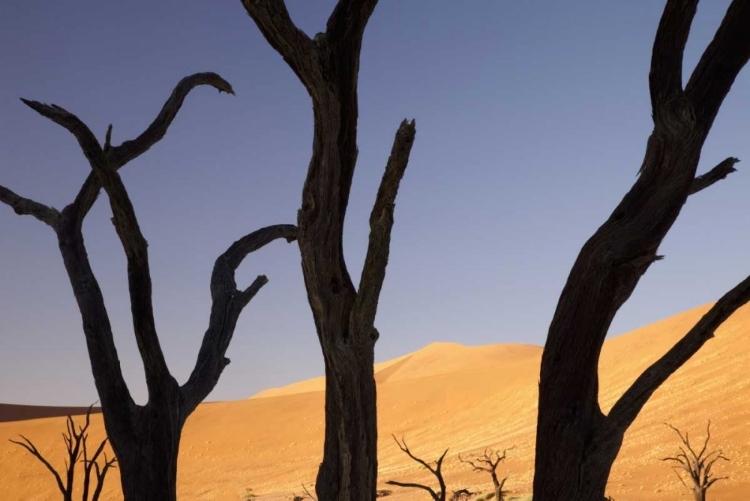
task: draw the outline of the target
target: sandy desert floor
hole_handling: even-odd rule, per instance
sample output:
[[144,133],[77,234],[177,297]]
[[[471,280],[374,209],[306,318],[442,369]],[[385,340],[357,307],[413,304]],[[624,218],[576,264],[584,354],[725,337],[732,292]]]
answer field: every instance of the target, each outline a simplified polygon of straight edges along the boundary
[[[386,486],[385,480],[432,482],[432,478],[399,450],[390,435],[405,436],[412,452],[425,459],[436,459],[446,447],[450,449],[443,466],[449,489],[491,490],[489,475],[477,473],[458,461],[457,455],[470,456],[490,447],[504,449],[514,446],[500,472],[511,474],[506,486],[517,496],[531,491],[537,386],[541,347],[509,345],[470,347],[448,343],[435,343],[407,356],[377,365],[379,424],[379,488],[390,488],[394,494],[384,499],[399,501],[427,499],[425,493]],[[750,307],[738,311],[696,357],[656,392],[628,433],[610,479],[609,494],[619,501],[674,501],[691,497],[661,458],[676,451],[679,439],[662,423],[669,422],[702,440],[707,420],[712,421],[712,441],[731,461],[716,465],[717,473],[731,478],[717,483],[710,492],[713,500],[746,501],[750,498],[750,346]],[[292,492],[301,493],[300,483],[313,484],[321,453],[323,430],[323,378],[262,392],[248,400],[201,405],[187,423],[182,439],[179,463],[178,496],[181,501],[242,501],[248,487],[263,500],[291,499]],[[0,500],[45,501],[59,498],[53,479],[37,460],[5,439],[22,434],[29,436],[53,464],[62,467],[64,418],[58,417],[0,423]],[[601,380],[600,401],[605,413],[638,374],[682,336],[709,307],[703,306],[606,342],[600,363]],[[120,500],[117,471],[108,480],[103,500]],[[101,415],[92,415],[91,440],[97,443],[104,437]]]

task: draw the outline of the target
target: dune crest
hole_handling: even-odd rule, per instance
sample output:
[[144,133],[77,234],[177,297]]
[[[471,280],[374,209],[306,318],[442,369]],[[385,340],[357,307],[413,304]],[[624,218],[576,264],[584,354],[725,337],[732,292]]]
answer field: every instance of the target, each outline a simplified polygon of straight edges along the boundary
[[[532,476],[537,389],[541,347],[525,345],[466,346],[455,343],[434,343],[416,352],[376,365],[378,388],[379,460],[379,487],[393,489],[393,501],[421,500],[420,493],[384,486],[386,479],[425,482],[433,480],[399,450],[390,435],[405,436],[413,453],[432,461],[450,446],[443,470],[449,488],[491,489],[489,479],[457,461],[456,454],[471,455],[489,447],[514,447],[501,471],[512,473],[507,485],[516,495],[530,491]],[[610,479],[609,495],[630,501],[671,501],[689,496],[671,470],[658,459],[677,450],[676,435],[662,423],[669,422],[702,440],[707,419],[712,421],[712,445],[722,448],[731,461],[717,466],[717,473],[731,477],[712,488],[712,498],[728,501],[750,500],[750,380],[746,372],[750,362],[750,307],[745,306],[729,319],[694,359],[687,363],[653,396],[627,434]],[[292,492],[301,492],[299,485],[313,483],[321,455],[323,432],[323,377],[262,392],[247,400],[201,405],[187,423],[181,445],[178,486],[181,501],[238,500],[249,486],[265,500],[289,499]],[[600,362],[600,403],[605,413],[632,381],[690,328],[711,305],[705,305],[606,341]],[[28,501],[54,498],[54,484],[42,468],[19,448],[0,439],[0,498]],[[0,423],[0,438],[10,438],[21,433],[33,439],[54,464],[63,464],[63,448],[58,435],[65,425],[62,417]],[[116,499],[118,478],[115,471],[107,483],[105,499]],[[92,429],[102,430],[101,415],[92,416]]]

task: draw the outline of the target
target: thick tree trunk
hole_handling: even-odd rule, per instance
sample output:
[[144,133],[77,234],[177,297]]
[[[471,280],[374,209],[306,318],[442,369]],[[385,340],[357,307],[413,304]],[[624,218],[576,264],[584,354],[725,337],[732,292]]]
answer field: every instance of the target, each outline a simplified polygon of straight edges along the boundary
[[[179,406],[177,401],[170,405],[163,404],[158,408],[150,404],[138,409],[138,415],[135,419],[134,440],[126,446],[125,451],[114,450],[118,457],[124,501],[176,501],[177,466],[180,438],[183,424],[178,412]],[[114,448],[115,437],[110,436]]]
[[361,361],[352,363],[346,360],[346,356],[327,362],[326,378],[325,423],[326,428],[323,460],[320,466],[316,482],[316,491],[320,500],[359,499],[364,500],[373,499],[376,492],[377,468],[377,453],[376,392],[371,355],[371,351],[364,350]]
[[[622,443],[622,436],[613,440],[603,440],[607,433],[598,433],[589,431],[599,429],[602,421],[599,417],[595,420],[578,417],[576,422],[557,421],[557,433],[547,433],[538,435],[541,442],[537,444],[537,452],[533,490],[535,500],[556,501],[572,500],[581,501],[603,501],[611,468]],[[556,443],[550,442],[557,439]]]
[[694,501],[706,501],[706,489],[696,488],[693,491]]
[[181,432],[187,417],[185,405],[178,384],[171,376],[158,393],[149,395],[149,402],[144,406],[132,405],[112,407],[103,401],[102,409],[105,427],[111,446],[117,457],[124,501],[176,501],[177,464]]

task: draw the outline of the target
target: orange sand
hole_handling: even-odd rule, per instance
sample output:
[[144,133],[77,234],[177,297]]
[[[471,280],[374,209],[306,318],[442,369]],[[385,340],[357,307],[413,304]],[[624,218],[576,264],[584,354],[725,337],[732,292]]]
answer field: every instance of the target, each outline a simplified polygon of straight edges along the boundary
[[[541,347],[510,345],[471,347],[450,343],[436,343],[409,355],[376,366],[378,386],[380,484],[395,493],[386,499],[399,501],[427,499],[424,492],[384,486],[386,479],[427,482],[433,480],[397,448],[390,435],[405,436],[413,452],[426,459],[435,459],[449,446],[443,469],[449,488],[490,491],[489,476],[474,472],[456,459],[458,451],[465,457],[489,447],[514,448],[500,471],[512,473],[507,485],[514,494],[528,493],[531,489],[538,372]],[[717,464],[716,473],[732,477],[713,486],[711,498],[726,501],[750,500],[750,352],[750,307],[739,310],[717,333],[701,352],[656,392],[626,436],[624,445],[612,472],[608,494],[621,501],[690,499],[689,494],[660,458],[675,451],[678,437],[662,423],[669,422],[702,440],[707,419],[712,421],[712,443],[721,447],[732,462]],[[181,501],[243,500],[248,486],[264,500],[291,499],[291,492],[301,493],[300,483],[313,483],[322,448],[323,420],[323,378],[318,378],[285,387],[267,390],[248,400],[201,405],[188,421],[183,436],[179,463],[178,496]],[[23,450],[4,439],[23,434],[31,438],[53,464],[62,466],[64,417],[0,423],[0,500],[39,501],[59,498],[53,479],[40,463]],[[601,404],[605,413],[637,375],[684,334],[709,307],[703,306],[606,342],[601,359]],[[109,477],[103,500],[120,500],[117,470]],[[95,442],[103,437],[101,414],[92,416],[91,440]]]

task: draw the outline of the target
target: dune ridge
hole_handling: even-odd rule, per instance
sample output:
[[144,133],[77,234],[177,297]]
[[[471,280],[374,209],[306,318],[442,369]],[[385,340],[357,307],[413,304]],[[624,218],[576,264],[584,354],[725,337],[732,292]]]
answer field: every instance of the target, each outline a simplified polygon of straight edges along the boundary
[[[379,428],[379,488],[391,488],[393,501],[421,500],[423,493],[383,485],[389,479],[431,482],[431,478],[397,448],[390,435],[405,436],[413,452],[427,460],[435,460],[446,448],[450,448],[443,470],[450,489],[490,490],[490,479],[458,462],[455,454],[470,455],[490,447],[507,448],[515,445],[501,471],[512,473],[507,485],[515,495],[531,491],[537,387],[541,347],[526,345],[495,345],[471,347],[453,343],[434,343],[420,350],[377,365]],[[746,370],[750,363],[750,308],[745,306],[730,318],[694,359],[685,365],[657,391],[626,435],[624,445],[612,471],[608,493],[620,501],[672,501],[690,496],[671,470],[658,459],[675,451],[678,443],[673,432],[662,423],[669,422],[702,440],[708,418],[712,423],[712,444],[723,449],[731,461],[717,466],[717,473],[731,476],[711,489],[712,498],[727,501],[750,500],[750,379]],[[317,378],[261,392],[246,400],[201,405],[187,422],[182,441],[179,464],[178,495],[184,501],[239,500],[248,486],[265,501],[286,499],[314,481],[322,449],[324,378]],[[678,339],[711,307],[705,305],[606,341],[600,362],[600,403],[605,414],[633,380]],[[19,448],[0,439],[0,499],[31,501],[54,498],[54,484],[42,467]],[[21,433],[33,439],[54,464],[62,464],[63,447],[58,435],[64,427],[63,418],[48,418],[0,423],[0,438],[10,438]],[[119,500],[116,471],[108,481],[104,499]],[[103,431],[100,415],[92,416],[92,441]]]

